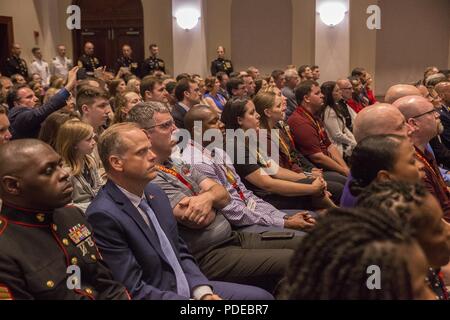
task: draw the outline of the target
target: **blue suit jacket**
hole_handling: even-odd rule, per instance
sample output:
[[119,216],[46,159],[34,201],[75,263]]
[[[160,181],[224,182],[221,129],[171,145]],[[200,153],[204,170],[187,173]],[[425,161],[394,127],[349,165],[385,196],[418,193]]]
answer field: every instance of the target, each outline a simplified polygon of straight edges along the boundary
[[442,107],[440,119],[444,127],[444,131],[442,135],[441,136],[442,141],[447,148],[450,148],[450,110],[444,104]]
[[[113,182],[109,181],[98,194],[87,210],[86,214],[89,222],[93,226],[95,240],[105,261],[113,273],[115,279],[123,283],[129,291],[133,299],[142,299],[163,300],[174,299],[179,300],[188,298],[177,295],[176,279],[174,273],[161,249],[158,237],[146,223],[138,211],[124,194],[118,188]],[[144,191],[150,206],[154,211],[161,226],[171,243],[184,271],[192,292],[193,288],[202,285],[211,285],[198,267],[194,259],[188,251],[187,246],[178,234],[177,224],[167,196],[159,187],[153,184],[149,184]]]

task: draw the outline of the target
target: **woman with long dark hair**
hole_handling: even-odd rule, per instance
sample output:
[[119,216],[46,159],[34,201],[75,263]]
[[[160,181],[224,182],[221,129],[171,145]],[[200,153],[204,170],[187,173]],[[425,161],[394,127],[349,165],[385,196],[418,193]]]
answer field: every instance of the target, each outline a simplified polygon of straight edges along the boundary
[[325,98],[324,102],[325,106],[321,114],[327,133],[332,142],[336,145],[341,154],[344,159],[350,157],[353,150],[357,143],[353,134],[347,127],[348,115],[349,111],[344,109],[342,105],[338,103],[342,98],[342,92],[338,85],[333,80],[325,83],[321,86],[321,90]]

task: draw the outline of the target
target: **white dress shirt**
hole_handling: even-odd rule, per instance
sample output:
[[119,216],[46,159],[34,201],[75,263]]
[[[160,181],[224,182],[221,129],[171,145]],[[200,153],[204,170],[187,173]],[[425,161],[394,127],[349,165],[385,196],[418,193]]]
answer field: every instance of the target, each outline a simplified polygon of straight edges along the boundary
[[[144,194],[143,193],[141,197],[139,197],[134,194],[133,194],[121,187],[116,184],[116,185],[119,189],[130,201],[133,205],[138,211],[148,226],[150,226],[150,222],[149,219],[147,215],[143,210],[139,208],[139,205],[144,198]],[[192,295],[194,299],[195,300],[199,300],[204,296],[209,294],[213,294],[211,287],[207,286],[198,286],[192,290]]]

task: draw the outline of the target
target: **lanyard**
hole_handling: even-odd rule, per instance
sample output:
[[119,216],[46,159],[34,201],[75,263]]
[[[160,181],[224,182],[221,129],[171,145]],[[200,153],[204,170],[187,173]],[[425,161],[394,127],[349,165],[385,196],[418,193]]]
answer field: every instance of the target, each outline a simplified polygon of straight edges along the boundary
[[[224,167],[220,167],[224,170],[225,174],[227,180],[237,192],[242,201],[244,201],[247,205],[247,201],[245,196],[242,190],[239,186],[235,177],[231,169],[224,163]],[[214,164],[214,162],[212,156],[207,153],[211,153],[206,148],[202,147],[202,151],[203,155],[210,159]],[[190,143],[193,148],[196,148],[192,140]],[[225,158],[223,162],[226,162]]]
[[310,115],[307,111],[302,108],[298,108],[297,111],[297,112],[302,113],[312,122],[315,128],[319,134],[319,136],[321,144],[325,145],[325,138],[326,138],[324,129],[321,126],[319,122]]
[[165,167],[160,165],[156,165],[157,169],[167,174],[169,174],[175,177],[184,185],[196,196],[198,195],[194,190],[193,186],[180,174],[175,170],[173,169],[169,169]]
[[415,147],[416,151],[416,155],[419,159],[433,174],[437,179],[439,183],[441,188],[443,188],[444,192],[448,195],[448,190],[446,185],[441,174],[435,170],[434,165],[433,167],[430,163],[422,153],[417,147]]

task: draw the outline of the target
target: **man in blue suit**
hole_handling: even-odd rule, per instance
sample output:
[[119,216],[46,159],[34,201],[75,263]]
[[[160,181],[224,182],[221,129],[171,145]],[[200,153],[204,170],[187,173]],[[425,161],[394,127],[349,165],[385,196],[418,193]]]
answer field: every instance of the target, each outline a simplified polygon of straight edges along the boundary
[[94,236],[103,257],[114,274],[115,279],[125,284],[133,299],[147,299],[162,300],[171,299],[180,300],[184,299],[207,300],[231,299],[242,300],[247,299],[258,300],[273,299],[269,293],[259,288],[223,282],[209,281],[200,270],[183,241],[178,235],[177,224],[167,197],[159,187],[148,183],[156,177],[155,156],[150,149],[151,144],[146,135],[137,125],[125,123],[113,126],[104,132],[99,141],[99,152],[109,180],[87,210],[87,217],[94,230]]

